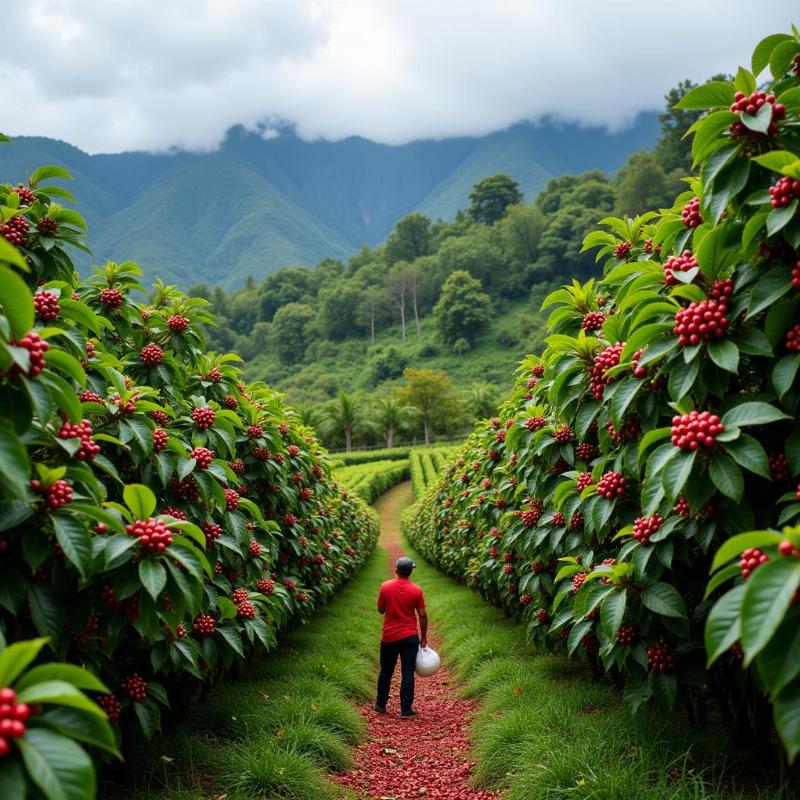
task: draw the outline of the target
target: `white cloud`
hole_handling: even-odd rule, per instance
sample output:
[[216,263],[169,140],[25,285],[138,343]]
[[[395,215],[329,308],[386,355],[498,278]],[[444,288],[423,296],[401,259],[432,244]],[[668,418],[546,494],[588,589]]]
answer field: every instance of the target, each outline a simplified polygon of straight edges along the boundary
[[255,127],[275,119],[293,120],[300,136],[338,138],[356,134],[391,144],[419,138],[486,133],[519,121],[549,115],[618,129],[642,109],[661,108],[664,93],[684,77],[700,80],[748,61],[752,48],[763,35],[788,29],[795,3],[781,0],[760,4],[734,0],[428,0],[68,0],[31,0],[4,6],[0,31],[0,130],[15,135],[44,135],[64,139],[92,152],[180,147],[199,150],[215,148],[233,124]]

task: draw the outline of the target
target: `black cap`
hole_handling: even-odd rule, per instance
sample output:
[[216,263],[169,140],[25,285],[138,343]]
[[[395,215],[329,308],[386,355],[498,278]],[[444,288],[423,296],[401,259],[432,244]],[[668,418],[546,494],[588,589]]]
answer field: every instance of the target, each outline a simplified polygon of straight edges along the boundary
[[412,571],[417,565],[409,558],[404,556],[397,560],[396,565],[396,572],[403,575],[410,575]]

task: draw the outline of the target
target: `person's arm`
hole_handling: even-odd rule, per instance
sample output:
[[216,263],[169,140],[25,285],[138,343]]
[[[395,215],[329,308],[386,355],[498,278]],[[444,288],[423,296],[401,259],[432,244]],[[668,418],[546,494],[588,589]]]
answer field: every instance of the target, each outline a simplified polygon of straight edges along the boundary
[[428,617],[424,607],[417,610],[419,620],[420,634],[420,646],[424,648],[428,645],[427,637],[428,625]]
[[385,614],[386,609],[385,605],[385,601],[383,595],[383,588],[382,586],[378,596],[377,603],[377,609],[380,614]]

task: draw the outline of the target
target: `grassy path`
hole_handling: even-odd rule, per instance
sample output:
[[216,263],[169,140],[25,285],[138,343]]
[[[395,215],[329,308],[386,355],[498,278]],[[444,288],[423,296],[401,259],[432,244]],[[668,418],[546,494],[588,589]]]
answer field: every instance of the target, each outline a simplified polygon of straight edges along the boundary
[[[341,785],[354,789],[359,796],[400,800],[424,797],[430,800],[477,800],[496,797],[494,792],[471,788],[469,782],[472,766],[469,757],[469,724],[476,711],[476,702],[459,696],[450,670],[445,664],[437,675],[424,679],[417,678],[415,708],[420,716],[411,720],[400,719],[398,702],[399,666],[395,674],[387,715],[380,715],[372,711],[372,698],[360,704],[360,713],[367,727],[367,739],[355,751],[356,768],[336,779]],[[381,518],[381,545],[387,556],[385,577],[392,577],[396,560],[405,552],[400,531],[400,515],[413,499],[410,483],[406,482],[385,493],[374,505]],[[432,626],[429,638],[434,649],[440,647],[435,614],[431,612]],[[427,598],[429,607],[436,607],[435,599]],[[424,584],[415,573],[414,581]]]

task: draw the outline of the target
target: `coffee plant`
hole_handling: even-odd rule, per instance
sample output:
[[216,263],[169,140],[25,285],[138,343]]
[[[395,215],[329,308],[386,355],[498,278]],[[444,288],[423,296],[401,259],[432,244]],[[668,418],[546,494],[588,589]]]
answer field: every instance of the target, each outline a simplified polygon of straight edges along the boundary
[[[11,645],[0,658],[0,692],[16,692],[15,702],[41,705],[23,731],[5,711],[13,702],[0,701],[0,795],[13,799],[27,796],[22,764],[39,792],[52,799],[92,796],[89,779],[60,790],[45,777],[44,761],[63,766],[59,752],[75,754],[77,745],[55,744],[59,734],[116,752],[120,744],[104,733],[109,719],[118,734],[138,724],[148,737],[160,729],[162,714],[177,715],[201,689],[250,656],[274,647],[279,631],[307,619],[361,564],[378,537],[375,516],[360,500],[338,489],[324,452],[310,431],[266,384],[244,384],[235,356],[206,352],[201,326],[214,323],[205,304],[159,282],[147,297],[135,263],[108,263],[81,282],[69,257],[68,247],[85,248],[83,218],[60,203],[74,200],[68,191],[51,181],[70,177],[63,169],[51,165],[34,171],[25,184],[0,184],[0,470],[0,632]],[[22,647],[37,663],[30,674],[48,676],[49,687],[33,693],[34,679],[14,684],[18,671],[3,665]],[[75,769],[89,762],[74,755]],[[49,709],[50,702],[73,710]]]
[[[715,81],[689,91],[678,106],[707,111],[691,128],[696,174],[671,208],[629,219],[608,218],[586,239],[584,249],[597,249],[603,278],[565,287],[547,297],[550,335],[543,355],[522,362],[513,392],[498,418],[479,424],[444,477],[405,519],[406,531],[421,552],[495,602],[522,616],[534,641],[584,655],[598,674],[605,672],[623,688],[625,703],[633,711],[652,698],[669,708],[682,701],[690,718],[704,719],[711,700],[738,743],[770,749],[770,712],[790,762],[800,749],[800,590],[800,528],[776,530],[800,517],[800,380],[800,39],[797,30],[765,38],[754,51],[751,71],[740,67],[733,82]],[[757,80],[768,66],[772,77],[760,89]]]

